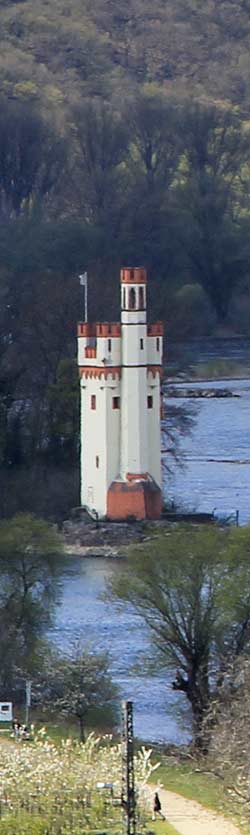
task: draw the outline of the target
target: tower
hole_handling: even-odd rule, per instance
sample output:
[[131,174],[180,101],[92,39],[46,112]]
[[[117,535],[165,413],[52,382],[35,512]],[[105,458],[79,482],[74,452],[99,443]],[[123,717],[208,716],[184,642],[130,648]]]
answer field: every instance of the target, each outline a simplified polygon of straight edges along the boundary
[[137,267],[121,269],[121,323],[98,323],[94,325],[83,323],[78,324],[78,360],[81,388],[81,505],[103,517],[111,519],[142,518],[159,518],[161,513],[160,408],[160,378],[161,374],[163,330],[162,323],[147,325],[146,299],[147,277],[145,269]]

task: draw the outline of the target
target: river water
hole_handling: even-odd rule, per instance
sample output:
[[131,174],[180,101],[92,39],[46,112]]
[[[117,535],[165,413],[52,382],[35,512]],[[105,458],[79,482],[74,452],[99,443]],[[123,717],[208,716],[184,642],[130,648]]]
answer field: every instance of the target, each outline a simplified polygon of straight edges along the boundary
[[[178,743],[188,738],[188,731],[179,725],[173,715],[173,706],[178,704],[178,698],[171,688],[171,675],[159,672],[153,677],[138,674],[130,670],[136,664],[142,674],[145,669],[145,654],[148,644],[147,635],[143,624],[128,607],[118,614],[113,604],[105,602],[101,597],[105,588],[105,583],[111,572],[121,570],[122,564],[115,560],[99,558],[72,558],[72,575],[64,581],[62,602],[58,611],[55,635],[56,641],[64,648],[77,639],[83,639],[97,651],[108,650],[110,654],[111,668],[114,679],[120,686],[122,698],[132,699],[134,703],[136,735],[146,741],[163,741]],[[202,399],[198,401],[197,421],[192,436],[182,439],[185,469],[175,471],[165,482],[165,495],[168,500],[175,499],[187,508],[208,511],[215,509],[218,515],[228,516],[238,510],[241,525],[250,522],[250,380],[196,384],[200,387],[219,386],[231,389],[241,397],[224,399]],[[177,398],[176,402],[179,406],[183,399]]]
[[[210,512],[214,510],[216,515],[224,517],[235,516],[235,510],[239,511],[240,524],[250,523],[250,380],[225,381],[191,384],[191,388],[228,388],[239,397],[225,399],[219,398],[191,400],[179,398],[171,399],[171,403],[178,405],[188,405],[197,404],[196,424],[191,436],[182,439],[181,443],[184,465],[184,469],[177,468],[165,481],[165,495],[168,500],[174,499],[178,503],[188,509]],[[187,384],[178,384],[178,389],[187,388]]]

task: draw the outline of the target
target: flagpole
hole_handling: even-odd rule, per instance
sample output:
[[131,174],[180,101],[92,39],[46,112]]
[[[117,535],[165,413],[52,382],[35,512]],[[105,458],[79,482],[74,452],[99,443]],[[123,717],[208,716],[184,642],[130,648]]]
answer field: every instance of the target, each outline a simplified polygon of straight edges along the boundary
[[79,275],[80,283],[80,285],[84,287],[84,321],[87,322],[88,320],[88,279],[87,272],[83,272],[85,273]]

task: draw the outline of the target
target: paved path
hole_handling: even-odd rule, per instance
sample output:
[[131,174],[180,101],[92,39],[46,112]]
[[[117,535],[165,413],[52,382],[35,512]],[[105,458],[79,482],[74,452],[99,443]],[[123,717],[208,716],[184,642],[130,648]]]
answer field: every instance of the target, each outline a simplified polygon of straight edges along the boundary
[[[209,809],[205,808],[195,801],[187,799],[175,793],[160,788],[159,793],[162,805],[162,809],[169,823],[171,823],[181,835],[241,835],[240,830],[228,819]],[[155,788],[149,786],[150,796],[153,799]]]

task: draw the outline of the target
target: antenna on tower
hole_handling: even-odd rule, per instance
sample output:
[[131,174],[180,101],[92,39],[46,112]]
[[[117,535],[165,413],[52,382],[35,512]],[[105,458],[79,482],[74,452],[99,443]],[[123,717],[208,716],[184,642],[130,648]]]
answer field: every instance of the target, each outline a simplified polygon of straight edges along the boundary
[[84,321],[87,322],[88,320],[88,276],[87,272],[83,272],[85,273],[79,275],[80,285],[85,288],[84,289]]

